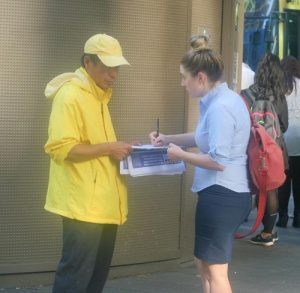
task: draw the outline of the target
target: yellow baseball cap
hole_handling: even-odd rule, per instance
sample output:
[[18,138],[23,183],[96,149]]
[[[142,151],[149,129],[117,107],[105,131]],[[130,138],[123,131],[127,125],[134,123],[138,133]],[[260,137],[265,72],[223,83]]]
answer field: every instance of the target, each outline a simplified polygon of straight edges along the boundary
[[84,53],[89,54],[96,54],[103,64],[109,67],[116,67],[122,65],[130,65],[127,60],[123,56],[122,49],[118,41],[114,38],[108,35],[104,34],[96,34],[87,40],[84,47]]

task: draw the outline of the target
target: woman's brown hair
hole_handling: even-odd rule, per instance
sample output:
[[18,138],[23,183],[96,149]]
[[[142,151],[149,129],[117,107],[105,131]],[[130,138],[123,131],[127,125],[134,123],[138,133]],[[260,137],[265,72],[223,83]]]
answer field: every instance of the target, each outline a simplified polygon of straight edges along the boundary
[[298,60],[295,57],[291,56],[286,56],[281,62],[282,67],[284,72],[286,87],[287,92],[290,93],[291,93],[296,86],[296,83],[295,78],[300,78],[300,64]]
[[192,76],[196,76],[200,72],[204,72],[213,83],[221,79],[224,69],[224,65],[220,54],[208,48],[201,48],[196,49],[192,49],[187,52],[183,57],[181,61],[181,65],[185,68],[184,69],[191,73]]
[[199,34],[201,35],[194,35],[190,38],[189,42],[192,49],[197,50],[201,48],[209,48],[210,39],[208,35],[204,34]]

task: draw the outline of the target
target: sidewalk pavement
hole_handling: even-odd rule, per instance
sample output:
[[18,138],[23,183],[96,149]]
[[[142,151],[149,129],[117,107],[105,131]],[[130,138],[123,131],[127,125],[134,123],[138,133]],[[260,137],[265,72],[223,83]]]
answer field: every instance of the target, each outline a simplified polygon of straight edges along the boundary
[[[250,244],[247,239],[237,240],[235,242],[232,262],[229,267],[229,271],[232,288],[234,293],[251,293],[255,292],[272,293],[300,293],[300,230],[290,226],[292,221],[290,218],[288,229],[277,228],[279,239],[274,246],[266,247]],[[202,291],[199,276],[192,262],[180,265],[178,269],[172,271],[147,274],[109,280],[103,293],[201,293]],[[0,293],[51,293],[51,287],[2,289],[0,284]],[[251,216],[251,221],[244,223],[241,228],[244,232],[254,222]]]

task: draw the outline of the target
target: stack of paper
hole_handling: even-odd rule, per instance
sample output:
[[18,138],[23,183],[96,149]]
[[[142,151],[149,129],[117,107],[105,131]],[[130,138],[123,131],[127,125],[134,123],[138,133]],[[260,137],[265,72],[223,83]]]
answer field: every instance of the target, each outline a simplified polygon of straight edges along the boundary
[[120,174],[128,174],[134,177],[140,176],[155,175],[169,175],[182,174],[185,170],[185,165],[183,161],[174,161],[169,159],[167,155],[167,147],[155,147],[151,145],[143,145],[139,146],[133,146],[133,150],[130,156],[125,160],[121,161],[120,166]]

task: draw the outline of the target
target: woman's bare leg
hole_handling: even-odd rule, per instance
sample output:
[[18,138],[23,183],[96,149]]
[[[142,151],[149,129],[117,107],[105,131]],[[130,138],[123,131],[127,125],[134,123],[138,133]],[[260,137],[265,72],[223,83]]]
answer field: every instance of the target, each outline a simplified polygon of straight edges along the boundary
[[197,269],[201,278],[201,282],[203,290],[203,293],[210,293],[210,287],[209,278],[209,274],[205,265],[203,265],[202,261],[196,258],[195,257],[195,261],[197,268]]
[[204,293],[232,293],[232,291],[228,277],[228,264],[212,264],[196,259],[196,264],[199,272],[201,276],[202,284],[203,289]]

